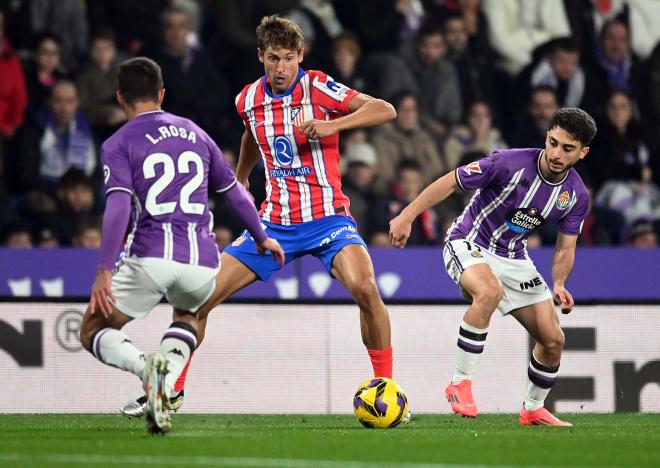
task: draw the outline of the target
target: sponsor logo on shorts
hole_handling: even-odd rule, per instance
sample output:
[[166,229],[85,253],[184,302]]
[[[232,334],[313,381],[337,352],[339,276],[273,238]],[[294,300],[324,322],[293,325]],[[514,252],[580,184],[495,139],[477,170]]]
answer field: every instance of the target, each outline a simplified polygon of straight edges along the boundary
[[557,208],[561,210],[564,210],[569,206],[570,202],[570,195],[568,191],[565,191],[561,193],[557,199],[556,204]]
[[345,238],[351,238],[358,237],[357,230],[354,226],[343,226],[330,234],[330,236],[324,238],[319,245],[321,246],[326,245],[339,236],[343,233]]
[[479,258],[483,257],[481,253],[482,252],[477,251],[473,251],[471,254],[472,257]]
[[531,207],[533,208],[518,208],[507,212],[505,223],[509,229],[518,234],[526,234],[533,231],[545,222],[545,218],[539,213],[538,209]]
[[233,241],[231,245],[234,247],[237,247],[244,243],[247,239],[247,237],[243,235],[242,235]]
[[544,285],[544,283],[541,278],[537,276],[537,277],[534,278],[528,281],[523,282],[519,285],[521,290],[524,291],[528,289],[537,287],[538,286]]

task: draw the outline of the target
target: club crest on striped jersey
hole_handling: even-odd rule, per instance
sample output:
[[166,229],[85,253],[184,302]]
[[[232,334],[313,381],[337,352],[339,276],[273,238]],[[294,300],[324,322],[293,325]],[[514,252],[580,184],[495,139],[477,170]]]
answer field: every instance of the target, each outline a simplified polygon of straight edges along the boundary
[[530,208],[517,208],[507,212],[505,223],[510,230],[518,234],[527,234],[533,231],[544,223],[545,219],[539,212],[537,208],[532,207]]
[[468,175],[475,174],[473,173],[481,174],[482,172],[479,161],[475,161],[473,162],[468,164],[463,167],[463,171]]
[[290,140],[285,136],[280,135],[275,138],[273,142],[274,156],[280,166],[286,167],[291,165],[294,159],[293,154],[292,146]]
[[556,204],[557,208],[561,210],[565,210],[569,205],[570,203],[570,195],[568,191],[565,191],[561,193],[557,199]]
[[299,127],[305,120],[304,116],[304,112],[302,110],[302,106],[297,106],[299,107],[293,107],[291,110],[291,120],[292,124],[296,127]]

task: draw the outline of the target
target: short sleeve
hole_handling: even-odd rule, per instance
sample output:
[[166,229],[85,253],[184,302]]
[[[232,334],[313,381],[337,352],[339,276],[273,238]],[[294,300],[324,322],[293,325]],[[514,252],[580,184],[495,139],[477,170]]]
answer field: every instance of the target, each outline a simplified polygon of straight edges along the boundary
[[470,190],[483,188],[490,185],[495,185],[506,180],[509,173],[507,166],[502,160],[502,153],[495,151],[484,158],[459,167],[455,171],[455,175],[458,185],[465,190]]
[[227,162],[222,152],[215,142],[209,138],[208,141],[208,145],[210,152],[209,183],[209,187],[216,192],[219,193],[225,192],[235,185],[237,181],[235,174],[232,168]]
[[350,113],[349,104],[352,98],[358,94],[358,91],[350,88],[345,85],[335,81],[329,76],[323,73],[317,73],[310,77],[313,96],[314,103],[332,111],[337,112],[343,115]]
[[123,149],[120,144],[112,140],[108,140],[103,144],[101,152],[101,160],[106,194],[119,190],[133,194],[133,183],[128,152]]
[[243,122],[244,127],[249,130],[250,128],[249,122],[245,110],[245,102],[247,90],[250,86],[245,86],[243,90],[237,94],[234,101],[237,112],[239,116]]
[[585,218],[586,219],[589,209],[589,196],[585,193],[577,197],[576,201],[570,209],[569,207],[569,211],[559,222],[559,229],[563,234],[577,236],[581,234]]

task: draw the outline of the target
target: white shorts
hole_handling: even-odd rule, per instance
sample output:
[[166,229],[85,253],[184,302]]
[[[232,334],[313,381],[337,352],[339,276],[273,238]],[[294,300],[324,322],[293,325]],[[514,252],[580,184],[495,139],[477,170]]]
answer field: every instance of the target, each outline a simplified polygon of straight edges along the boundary
[[[454,282],[460,285],[460,277],[463,271],[473,265],[483,263],[488,264],[491,268],[503,287],[504,295],[497,307],[500,312],[505,315],[518,308],[552,299],[551,293],[541,274],[537,270],[532,260],[524,259],[512,259],[501,257],[474,243],[462,239],[447,242],[443,250],[444,263],[447,272]],[[467,299],[465,292],[461,289],[461,294]]]
[[118,310],[131,317],[137,319],[146,317],[149,313],[161,300],[164,295],[174,307],[194,313],[200,308],[211,295],[215,287],[215,281],[219,268],[214,269],[207,267],[187,264],[159,258],[141,258],[133,256],[124,259],[112,279],[112,291],[116,300],[115,305]]

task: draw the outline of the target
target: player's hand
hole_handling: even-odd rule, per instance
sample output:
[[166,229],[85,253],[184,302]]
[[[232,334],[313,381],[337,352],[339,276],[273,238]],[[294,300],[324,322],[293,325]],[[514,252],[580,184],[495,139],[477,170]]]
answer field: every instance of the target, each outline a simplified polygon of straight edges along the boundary
[[266,251],[269,250],[274,260],[283,266],[285,261],[285,254],[283,250],[278,241],[272,238],[268,237],[261,244],[257,244],[257,250],[260,255],[265,255]]
[[112,314],[112,307],[110,300],[110,298],[114,304],[115,298],[111,290],[112,282],[112,272],[108,270],[98,269],[96,274],[96,278],[92,288],[92,293],[90,299],[90,306],[91,314],[95,313],[97,308],[101,310],[102,315],[107,318]]
[[562,313],[567,314],[571,312],[574,305],[574,300],[570,292],[560,285],[555,284],[553,290],[554,296],[554,300],[555,304],[559,305]]
[[389,232],[390,236],[390,240],[393,246],[396,247],[403,248],[406,244],[410,236],[411,232],[412,223],[401,215],[398,215],[389,222],[390,230]]
[[336,124],[332,121],[328,121],[313,119],[303,123],[298,127],[301,133],[311,140],[317,140],[338,132]]

